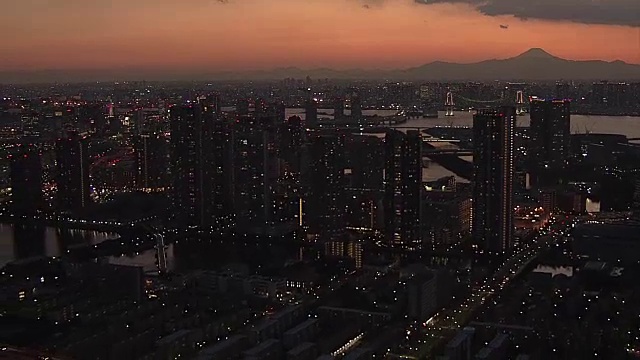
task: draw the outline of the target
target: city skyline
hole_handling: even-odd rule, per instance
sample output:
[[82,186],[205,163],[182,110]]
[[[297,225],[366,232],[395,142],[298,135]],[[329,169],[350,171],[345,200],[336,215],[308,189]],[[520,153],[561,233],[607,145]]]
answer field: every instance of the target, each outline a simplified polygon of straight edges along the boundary
[[411,358],[461,360],[624,359],[640,355],[640,237],[640,0],[7,0],[0,17],[0,125],[0,357],[32,359],[236,359],[279,360]]
[[[268,81],[123,82],[0,86],[0,324],[0,354],[7,358],[150,359],[245,359],[276,360],[412,358],[481,359],[626,359],[631,352],[640,353],[640,309],[637,305],[640,219],[640,80],[633,79],[640,66],[624,65],[631,77],[605,69],[617,64],[561,60],[537,48],[508,61],[495,61],[469,66],[446,66],[448,74],[522,75],[525,70],[555,81],[408,82],[383,80],[355,81],[300,77]],[[574,81],[580,73],[607,74],[595,82]]]
[[0,18],[0,30],[13,35],[1,39],[0,71],[7,72],[53,69],[64,70],[126,69],[141,68],[156,70],[188,68],[205,71],[241,71],[294,66],[304,68],[332,67],[337,69],[360,68],[390,69],[416,66],[433,61],[468,63],[484,60],[509,58],[534,47],[540,47],[557,56],[572,60],[620,60],[630,63],[640,63],[640,28],[626,15],[637,6],[626,0],[608,2],[605,12],[599,4],[584,5],[571,16],[565,11],[570,1],[552,6],[545,3],[539,5],[553,14],[526,13],[527,5],[514,11],[510,7],[497,8],[501,1],[489,2],[493,7],[475,5],[473,1],[438,1],[428,4],[412,0],[362,1],[353,0],[305,1],[278,0],[262,2],[252,0],[200,1],[186,8],[183,3],[169,0],[151,4],[148,0],[128,1],[116,0],[105,4],[71,1],[59,4],[42,0],[12,2]]

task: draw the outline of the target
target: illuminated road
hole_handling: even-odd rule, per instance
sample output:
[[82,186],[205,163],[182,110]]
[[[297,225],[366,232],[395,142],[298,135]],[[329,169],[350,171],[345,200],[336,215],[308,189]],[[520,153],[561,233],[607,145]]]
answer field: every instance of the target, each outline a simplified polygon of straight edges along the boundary
[[103,167],[113,166],[122,161],[130,160],[134,158],[134,152],[130,149],[121,149],[113,154],[98,157],[92,162],[91,166],[91,170]]
[[535,260],[540,253],[559,241],[574,225],[575,221],[567,219],[562,219],[554,222],[549,227],[542,230],[533,240],[531,244],[524,247],[499,267],[497,271],[489,278],[479,284],[474,285],[470,296],[463,300],[461,304],[453,308],[445,309],[436,314],[425,323],[420,331],[421,335],[418,344],[412,344],[403,350],[409,352],[403,356],[411,358],[427,358],[433,356],[432,352],[450,339],[466,324],[470,321],[476,312],[481,309],[490,298],[508,285],[510,281],[517,277],[531,262]]

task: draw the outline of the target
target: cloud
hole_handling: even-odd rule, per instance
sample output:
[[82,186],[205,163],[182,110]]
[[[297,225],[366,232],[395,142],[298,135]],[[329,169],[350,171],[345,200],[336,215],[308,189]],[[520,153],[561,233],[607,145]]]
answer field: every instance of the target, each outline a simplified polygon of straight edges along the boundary
[[439,3],[465,3],[473,6],[482,13],[490,16],[511,15],[524,20],[529,19],[539,19],[557,21],[570,21],[578,23],[618,25],[640,27],[640,0],[415,0],[416,3],[428,5]]

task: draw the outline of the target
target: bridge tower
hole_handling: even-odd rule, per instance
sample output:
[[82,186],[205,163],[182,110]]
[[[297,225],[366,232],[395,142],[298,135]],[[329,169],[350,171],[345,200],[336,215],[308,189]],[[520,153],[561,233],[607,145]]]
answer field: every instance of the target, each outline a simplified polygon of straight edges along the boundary
[[454,109],[455,105],[453,97],[453,93],[449,90],[446,95],[445,106],[445,116],[454,116]]
[[113,118],[115,114],[114,113],[114,107],[115,107],[112,99],[111,96],[108,96],[107,99],[107,106],[108,116],[109,118]]
[[147,236],[148,236],[155,240],[155,264],[159,275],[163,275],[167,274],[168,270],[167,250],[168,246],[166,244],[164,239],[163,230],[158,228],[158,227],[147,224],[142,224],[142,229],[145,230]]
[[159,274],[162,275],[166,274],[168,269],[167,258],[167,252],[166,254],[167,247],[164,241],[164,234],[156,233],[152,235],[155,237],[156,243],[155,248],[156,252],[155,257],[156,255],[156,263],[157,269]]
[[516,114],[519,115],[524,115],[526,111],[525,110],[525,105],[523,92],[522,90],[518,90],[516,94]]

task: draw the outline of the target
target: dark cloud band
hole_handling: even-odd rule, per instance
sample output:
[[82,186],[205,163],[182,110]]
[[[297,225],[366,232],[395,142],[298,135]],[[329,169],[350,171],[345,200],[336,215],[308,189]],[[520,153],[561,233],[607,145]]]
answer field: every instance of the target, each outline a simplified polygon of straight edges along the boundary
[[539,19],[565,21],[590,24],[604,24],[640,27],[640,0],[413,0],[417,3],[426,5],[438,3],[465,3],[474,6],[481,12],[489,16],[512,15],[521,19]]

